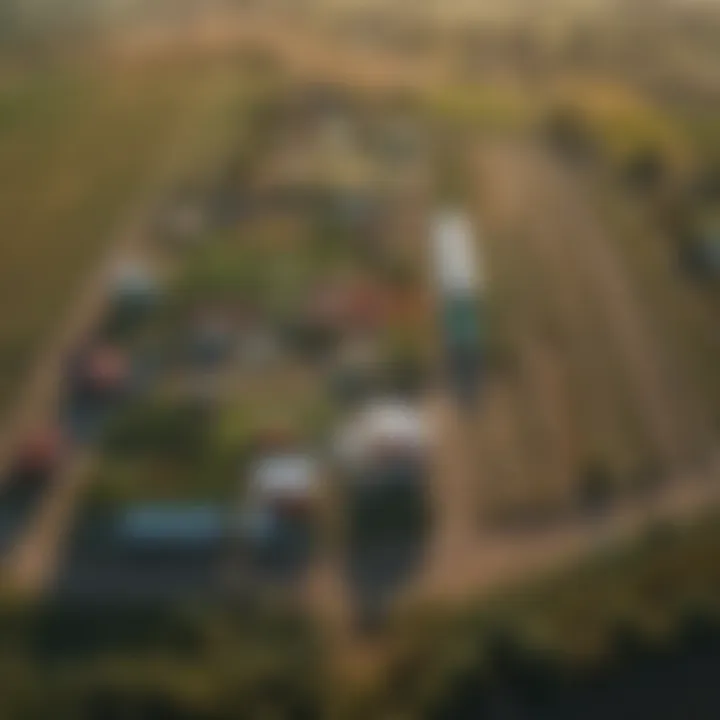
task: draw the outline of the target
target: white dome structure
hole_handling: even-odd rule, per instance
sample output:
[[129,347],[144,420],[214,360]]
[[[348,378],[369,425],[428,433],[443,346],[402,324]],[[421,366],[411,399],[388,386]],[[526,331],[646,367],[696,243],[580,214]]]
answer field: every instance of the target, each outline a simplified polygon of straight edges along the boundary
[[342,467],[352,472],[360,472],[376,464],[384,458],[393,457],[405,457],[413,459],[421,459],[425,454],[430,438],[425,419],[417,409],[403,401],[394,399],[373,402],[352,418],[340,431],[337,436],[334,449],[336,458]]

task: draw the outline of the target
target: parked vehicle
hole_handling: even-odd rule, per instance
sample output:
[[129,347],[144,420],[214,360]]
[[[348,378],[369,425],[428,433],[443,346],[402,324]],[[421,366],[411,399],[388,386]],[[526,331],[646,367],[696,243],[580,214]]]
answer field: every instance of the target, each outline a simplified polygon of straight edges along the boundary
[[73,388],[81,395],[101,399],[109,399],[122,394],[128,389],[131,378],[131,363],[126,351],[111,343],[99,342],[81,351],[78,356],[71,371]]
[[[95,439],[105,426],[111,414],[139,385],[134,364],[125,350],[114,343],[92,340],[85,344],[70,358],[66,372],[66,379],[60,412],[64,429],[77,442],[86,442]],[[140,384],[146,384],[147,378],[140,377]]]
[[260,448],[244,479],[241,500],[242,521],[241,526],[244,539],[259,559],[269,562],[278,561],[283,565],[297,567],[303,565],[313,546],[318,514],[319,486],[320,473],[318,463],[309,453],[289,442],[281,434],[268,439]]
[[13,480],[38,484],[46,482],[60,466],[64,458],[67,448],[67,441],[59,427],[45,427],[33,431],[21,439],[14,452],[10,467],[10,475]]
[[289,324],[288,331],[289,345],[299,354],[307,358],[328,360],[337,353],[343,340],[350,337],[375,333],[385,325],[387,320],[387,297],[382,288],[373,284],[350,279],[334,279],[314,289]]
[[447,371],[450,382],[458,397],[464,400],[474,400],[481,380],[484,340],[482,334],[483,319],[482,312],[482,303],[485,281],[482,265],[470,220],[460,211],[444,211],[435,217],[431,233],[431,258],[440,311],[440,322],[442,330]]
[[113,268],[109,286],[109,311],[106,321],[106,332],[111,336],[116,336],[132,330],[158,303],[161,297],[161,289],[159,281],[153,269],[145,263],[138,261],[126,260]]
[[236,348],[237,338],[231,318],[221,313],[207,311],[198,313],[193,321],[192,334],[190,341],[190,353],[193,363],[202,368],[211,368],[216,367],[229,358]]

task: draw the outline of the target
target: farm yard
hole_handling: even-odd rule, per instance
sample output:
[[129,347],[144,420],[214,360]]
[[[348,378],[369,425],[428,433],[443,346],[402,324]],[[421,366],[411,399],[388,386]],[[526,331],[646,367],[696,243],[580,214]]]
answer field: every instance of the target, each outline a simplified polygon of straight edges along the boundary
[[[417,192],[394,181],[392,193],[371,183],[364,188],[332,184],[337,168],[329,166],[330,177],[316,180],[301,173],[300,180],[281,167],[279,177],[266,174],[239,180],[231,173],[202,200],[206,227],[182,242],[153,234],[132,250],[143,250],[145,260],[123,265],[108,298],[105,319],[78,350],[62,401],[61,421],[76,443],[93,447],[92,469],[86,475],[78,526],[68,546],[71,570],[76,549],[103,547],[100,536],[86,534],[86,523],[107,533],[135,512],[181,513],[179,521],[230,522],[232,508],[243,504],[248,482],[263,446],[280,433],[292,447],[327,454],[339,416],[371,394],[415,394],[425,381],[421,342],[428,319],[425,295],[408,249],[389,245],[403,225],[403,192]],[[33,559],[56,558],[58,528],[43,537],[27,558],[21,545],[14,568],[33,567]],[[279,128],[282,156],[292,154],[282,143],[314,143],[336,142],[335,127],[321,117],[320,135],[292,138]],[[226,217],[227,202],[239,207],[238,217]],[[36,568],[29,574],[40,582],[53,582]],[[67,481],[58,483],[58,492],[73,486]],[[380,124],[369,136],[384,133]],[[272,157],[261,166],[274,168]],[[222,564],[226,548],[215,559]],[[94,561],[107,566],[107,556]]]
[[[467,717],[481,701],[464,687],[482,675],[491,717],[501,717],[505,701],[479,667],[487,660],[525,691],[540,675],[555,688],[568,656],[619,668],[626,643],[652,655],[658,642],[684,641],[696,620],[716,639],[718,598],[708,558],[720,492],[720,342],[717,330],[719,191],[714,85],[693,63],[712,46],[687,42],[687,28],[678,31],[677,54],[627,69],[608,56],[606,17],[581,53],[582,22],[555,34],[547,26],[457,26],[419,12],[412,28],[389,16],[382,34],[357,8],[333,9],[338,23],[213,6],[202,23],[191,13],[164,28],[162,7],[143,33],[130,22],[95,46],[62,57],[55,66],[19,61],[0,74],[0,211],[8,240],[0,246],[0,414],[0,543],[3,596],[32,608],[111,614],[133,625],[131,608],[167,609],[167,627],[180,643],[134,626],[180,677],[205,678],[179,695],[170,678],[158,692],[165,702],[226,718],[212,693],[229,690],[207,667],[210,645],[233,657],[259,715],[320,717],[319,702],[334,717]],[[118,660],[105,679],[83,670],[101,688],[118,681],[132,697],[138,673]],[[253,677],[293,688],[286,698],[252,695]],[[628,592],[579,593],[575,584],[615,582]],[[293,662],[305,655],[327,687],[318,689]],[[268,633],[267,664],[244,654],[257,651],[255,632]],[[111,658],[117,641],[94,629],[92,642]],[[617,33],[617,52],[631,54],[630,23]],[[531,599],[495,611],[514,590]],[[679,89],[672,76],[692,69],[695,81]],[[518,717],[536,718],[522,696]],[[661,599],[656,615],[645,579]],[[586,616],[588,633],[568,638]],[[432,682],[420,690],[412,668]],[[238,645],[218,641],[224,626]],[[658,21],[652,27],[671,38],[674,31]],[[667,593],[680,577],[689,589]],[[636,27],[639,47],[650,39]]]

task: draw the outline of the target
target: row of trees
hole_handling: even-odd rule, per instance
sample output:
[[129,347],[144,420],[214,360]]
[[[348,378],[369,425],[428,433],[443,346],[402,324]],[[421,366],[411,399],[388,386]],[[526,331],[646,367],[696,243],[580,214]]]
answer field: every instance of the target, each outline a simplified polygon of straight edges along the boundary
[[639,545],[626,552],[609,552],[567,574],[504,595],[489,604],[470,605],[460,612],[430,611],[406,620],[394,663],[371,701],[379,710],[366,710],[374,717],[485,718],[540,718],[607,717],[612,710],[622,717],[680,717],[689,692],[696,700],[697,717],[714,717],[720,702],[711,679],[720,661],[720,573],[714,558],[720,531],[719,519],[714,517],[693,528],[656,527]]

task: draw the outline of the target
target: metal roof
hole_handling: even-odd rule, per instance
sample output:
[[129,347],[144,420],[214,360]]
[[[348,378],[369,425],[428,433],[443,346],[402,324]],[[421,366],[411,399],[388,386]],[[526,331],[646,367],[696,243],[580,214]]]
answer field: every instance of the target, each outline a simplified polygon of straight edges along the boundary
[[251,466],[250,473],[250,493],[256,497],[268,496],[279,497],[303,497],[313,492],[318,476],[317,465],[314,459],[306,454],[298,453],[283,453],[262,457]]
[[436,280],[440,290],[444,292],[472,292],[483,289],[484,281],[483,270],[472,223],[465,213],[455,210],[444,210],[436,214],[431,226],[431,251]]
[[149,540],[173,540],[196,541],[220,539],[225,533],[227,526],[227,514],[220,506],[208,505],[152,504],[131,508],[120,515],[117,521],[116,530],[127,539],[142,541]]
[[358,468],[374,461],[379,454],[383,454],[392,449],[404,454],[421,455],[427,447],[430,438],[425,418],[417,409],[403,401],[391,399],[372,403],[351,418],[336,436],[335,453],[338,460],[349,468]]

